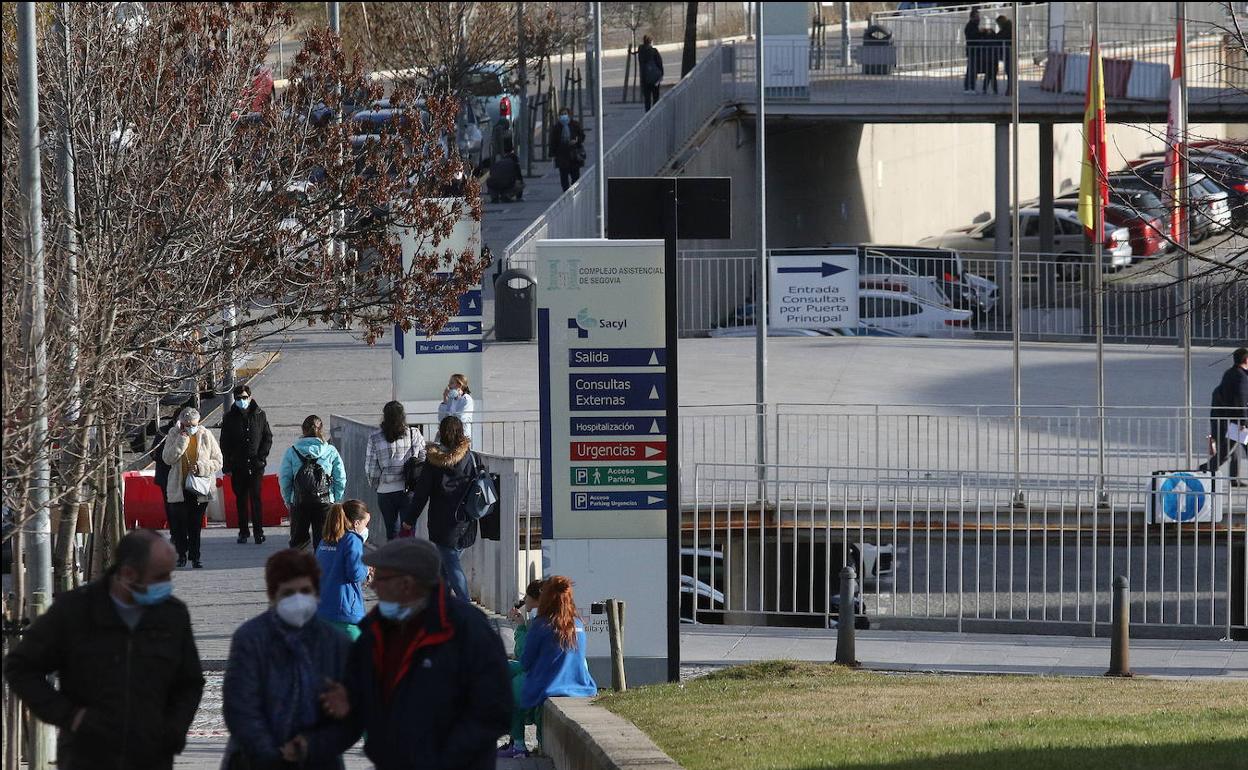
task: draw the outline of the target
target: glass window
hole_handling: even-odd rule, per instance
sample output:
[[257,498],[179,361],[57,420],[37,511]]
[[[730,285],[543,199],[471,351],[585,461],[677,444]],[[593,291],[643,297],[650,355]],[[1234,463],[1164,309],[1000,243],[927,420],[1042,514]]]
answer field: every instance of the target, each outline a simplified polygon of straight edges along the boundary
[[502,95],[505,91],[499,76],[495,73],[486,72],[484,73],[470,73],[465,77],[464,90],[473,96],[480,97],[492,97]]

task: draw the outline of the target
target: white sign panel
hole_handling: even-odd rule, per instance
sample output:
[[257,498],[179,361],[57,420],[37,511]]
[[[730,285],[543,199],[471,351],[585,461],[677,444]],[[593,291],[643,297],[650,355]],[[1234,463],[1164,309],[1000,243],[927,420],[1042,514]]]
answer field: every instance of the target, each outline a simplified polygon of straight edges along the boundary
[[[396,326],[392,357],[392,398],[403,402],[411,414],[436,412],[450,374],[461,373],[468,377],[479,417],[482,406],[482,343],[483,317],[481,288],[479,284],[460,295],[458,312],[433,336],[414,328],[406,334]],[[439,243],[435,249],[421,236],[409,229],[398,229],[405,270],[410,267],[413,257],[419,253],[473,250],[478,253],[481,248],[480,223],[465,219],[457,223],[450,236]]]
[[1226,494],[1229,480],[1223,481],[1221,486],[1216,486],[1217,480],[1212,473],[1191,471],[1158,471],[1153,474],[1151,481],[1151,493],[1149,497],[1150,522],[1168,524],[1220,522],[1222,518],[1221,496]]
[[605,635],[596,633],[588,614],[593,602],[615,597],[627,601],[626,664],[630,681],[652,682],[666,679],[667,604],[668,427],[668,400],[665,295],[665,255],[663,241],[595,240],[558,240],[537,243],[539,294],[538,324],[541,377],[543,550],[546,574],[564,574],[574,581],[577,602],[590,633],[591,667],[597,675],[607,675]]
[[841,253],[832,249],[809,255],[774,255],[770,259],[769,306],[769,323],[771,328],[802,329],[856,328],[858,324],[858,258],[855,250],[848,249]]

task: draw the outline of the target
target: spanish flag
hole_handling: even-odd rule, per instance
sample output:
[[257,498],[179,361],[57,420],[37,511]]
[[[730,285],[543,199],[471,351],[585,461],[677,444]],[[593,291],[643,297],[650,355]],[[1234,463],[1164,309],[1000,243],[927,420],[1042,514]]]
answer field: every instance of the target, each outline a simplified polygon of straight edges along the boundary
[[1078,215],[1094,244],[1102,239],[1104,205],[1108,202],[1108,190],[1105,180],[1106,158],[1106,140],[1103,66],[1097,38],[1094,32],[1090,52],[1088,70],[1088,81],[1083,125],[1084,145],[1079,193]]

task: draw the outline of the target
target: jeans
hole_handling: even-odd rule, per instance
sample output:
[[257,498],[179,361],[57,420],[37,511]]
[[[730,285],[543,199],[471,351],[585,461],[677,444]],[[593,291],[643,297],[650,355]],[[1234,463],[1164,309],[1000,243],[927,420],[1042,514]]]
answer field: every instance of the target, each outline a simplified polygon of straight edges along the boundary
[[[387,541],[395,539],[398,525],[402,521],[406,520],[405,516],[413,501],[413,494],[407,491],[398,491],[378,494],[378,504],[384,521]],[[414,523],[419,517],[419,513],[410,520]]]
[[575,165],[570,168],[560,168],[560,177],[562,190],[566,191],[573,184],[579,180],[581,173],[581,167]]
[[314,552],[321,540],[325,520],[331,506],[327,503],[312,502],[310,503],[297,503],[291,507],[291,518],[289,548],[300,549],[311,540],[311,548]]
[[171,517],[169,521],[171,539],[180,558],[188,557],[193,563],[201,559],[201,533],[203,518],[208,502],[203,502],[189,502],[171,503]]
[[263,528],[261,494],[263,475],[246,472],[231,472],[230,477],[231,485],[237,502],[239,530],[239,537],[244,538],[249,537],[249,530],[258,539],[263,536]]
[[470,601],[467,579],[460,562],[461,549],[438,545],[442,560],[442,575],[448,587],[460,598],[465,601]]

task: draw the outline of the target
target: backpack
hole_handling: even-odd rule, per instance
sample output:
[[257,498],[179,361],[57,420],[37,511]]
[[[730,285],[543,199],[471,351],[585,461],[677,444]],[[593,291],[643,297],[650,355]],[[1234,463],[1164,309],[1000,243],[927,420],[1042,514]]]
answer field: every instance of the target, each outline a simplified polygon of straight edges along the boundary
[[329,487],[329,479],[324,469],[316,458],[310,455],[305,455],[297,450],[292,448],[295,453],[301,460],[301,464],[293,478],[293,496],[295,505],[314,502],[321,503],[328,502],[330,496]]
[[473,468],[469,478],[469,484],[459,507],[457,518],[462,521],[469,521],[476,522],[490,513],[498,499],[493,482],[487,467],[483,465],[478,454],[472,451],[471,456],[473,464]]

